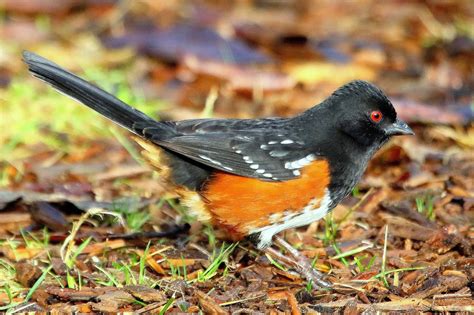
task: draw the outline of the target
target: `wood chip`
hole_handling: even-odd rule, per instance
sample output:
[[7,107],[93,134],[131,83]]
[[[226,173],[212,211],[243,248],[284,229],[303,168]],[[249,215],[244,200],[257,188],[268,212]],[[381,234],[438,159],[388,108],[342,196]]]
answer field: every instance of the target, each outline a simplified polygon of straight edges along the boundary
[[203,310],[206,314],[228,314],[228,312],[217,303],[210,297],[202,291],[196,290],[195,293],[199,301],[199,303]]
[[390,215],[382,213],[378,214],[383,218],[390,227],[390,235],[399,237],[404,238],[421,241],[425,241],[432,237],[437,231],[418,224],[403,218]]
[[102,242],[90,244],[85,247],[82,253],[84,254],[88,254],[91,256],[98,255],[103,252],[107,250],[114,249],[116,249],[124,247],[127,245],[125,241],[121,239],[117,239],[113,240],[109,240]]
[[291,314],[296,315],[294,314],[300,315],[301,313],[298,306],[298,303],[293,293],[288,290],[281,291],[277,291],[271,290],[268,293],[268,298],[271,300],[287,300],[290,306],[291,310]]
[[8,245],[4,245],[0,247],[0,252],[4,254],[7,258],[13,261],[29,260],[40,255],[41,254],[47,252],[43,249],[39,248],[13,248]]
[[4,235],[10,233],[11,230],[16,232],[29,226],[33,223],[30,213],[20,213],[8,212],[6,213],[0,213],[0,235]]
[[133,302],[134,302],[135,298],[129,293],[123,290],[114,290],[116,291],[108,292],[96,298],[100,301],[96,303],[90,303],[93,310],[101,312],[114,312],[112,313],[118,312],[120,308]]
[[166,298],[165,294],[161,291],[146,286],[140,285],[137,285],[133,286],[128,286],[124,287],[125,290],[136,298],[144,302],[148,303],[165,301],[167,299]]
[[27,288],[31,288],[36,281],[42,274],[42,273],[41,269],[27,262],[20,262],[15,265],[16,273],[16,278],[20,284]]

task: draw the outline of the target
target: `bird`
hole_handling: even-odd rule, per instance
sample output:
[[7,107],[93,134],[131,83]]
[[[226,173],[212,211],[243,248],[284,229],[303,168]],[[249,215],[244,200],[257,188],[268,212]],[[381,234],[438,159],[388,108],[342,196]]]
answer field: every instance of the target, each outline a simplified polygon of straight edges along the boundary
[[277,117],[253,119],[192,119],[177,121],[157,121],[125,103],[104,90],[66,70],[50,60],[28,51],[23,51],[23,59],[32,75],[50,85],[55,89],[85,105],[131,132],[134,140],[141,146],[144,159],[167,181],[169,189],[180,195],[181,203],[201,221],[209,223],[230,241],[239,241],[247,238],[253,241],[258,249],[270,250],[273,241],[281,245],[294,257],[296,265],[304,275],[323,287],[331,285],[290,245],[277,235],[282,231],[306,225],[321,219],[350,193],[361,178],[371,158],[378,149],[394,136],[415,134],[404,121],[398,119],[395,108],[383,91],[373,84],[362,80],[351,81],[338,88],[322,102],[293,117]]

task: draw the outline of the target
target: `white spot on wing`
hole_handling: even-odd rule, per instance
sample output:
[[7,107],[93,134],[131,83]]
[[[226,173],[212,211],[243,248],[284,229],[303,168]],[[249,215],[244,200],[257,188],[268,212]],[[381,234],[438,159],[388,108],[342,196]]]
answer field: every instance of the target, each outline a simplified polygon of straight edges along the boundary
[[273,175],[270,173],[264,173],[263,176],[269,178],[271,178]]
[[294,141],[290,139],[287,139],[280,142],[282,144],[293,144],[294,142]]
[[288,169],[298,169],[310,164],[310,163],[316,159],[316,157],[314,154],[310,154],[305,157],[301,159],[290,162],[286,162],[285,164],[285,168]]
[[271,145],[276,144],[279,142],[277,141],[269,141],[268,144]]
[[222,163],[218,161],[203,155],[200,155],[198,156],[204,160],[206,160],[216,165],[217,165],[221,166],[222,164]]
[[253,162],[253,160],[248,156],[243,156],[243,161],[244,159],[245,163],[252,164]]
[[250,167],[252,169],[258,169],[259,168],[259,164],[251,164]]
[[298,170],[294,170],[293,173],[295,176],[300,176],[301,174],[302,173]]
[[285,156],[290,152],[288,151],[274,150],[270,152],[269,155],[273,157],[283,157]]
[[256,173],[261,174],[265,173],[265,169],[258,169],[257,168]]

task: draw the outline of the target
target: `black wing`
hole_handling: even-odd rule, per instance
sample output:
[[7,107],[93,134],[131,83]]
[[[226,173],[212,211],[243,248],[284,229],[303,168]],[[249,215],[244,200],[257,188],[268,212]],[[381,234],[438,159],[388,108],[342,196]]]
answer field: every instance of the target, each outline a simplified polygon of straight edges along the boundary
[[122,126],[135,133],[164,147],[208,166],[238,175],[272,181],[285,180],[291,179],[299,176],[299,169],[316,157],[305,150],[308,146],[300,139],[295,134],[288,119],[274,118],[255,120],[225,120],[211,119],[191,120],[175,122],[157,122],[119,100],[110,94],[71,73],[52,62],[44,58],[29,52],[24,52],[23,57],[33,75],[46,82],[58,90],[74,98]]
[[174,122],[167,122],[175,125],[177,135],[166,139],[161,138],[160,131],[152,126],[137,126],[140,132],[148,139],[170,150],[183,155],[201,163],[223,171],[246,177],[251,177],[269,181],[282,181],[297,178],[300,174],[299,169],[314,160],[316,156],[308,151],[304,142],[288,126],[288,120],[276,118],[256,120],[217,120],[213,119],[193,120]]

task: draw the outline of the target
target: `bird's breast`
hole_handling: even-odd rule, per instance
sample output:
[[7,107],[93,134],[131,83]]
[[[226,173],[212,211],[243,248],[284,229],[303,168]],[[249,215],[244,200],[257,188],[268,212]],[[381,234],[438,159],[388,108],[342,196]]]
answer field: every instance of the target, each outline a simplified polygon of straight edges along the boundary
[[301,169],[301,174],[299,178],[280,182],[270,182],[217,171],[211,178],[202,192],[202,196],[205,201],[205,206],[211,215],[213,225],[226,230],[231,234],[233,239],[240,239],[263,227],[282,223],[286,218],[290,218],[306,210],[318,208],[326,194],[330,179],[329,166],[327,160],[317,160]]

